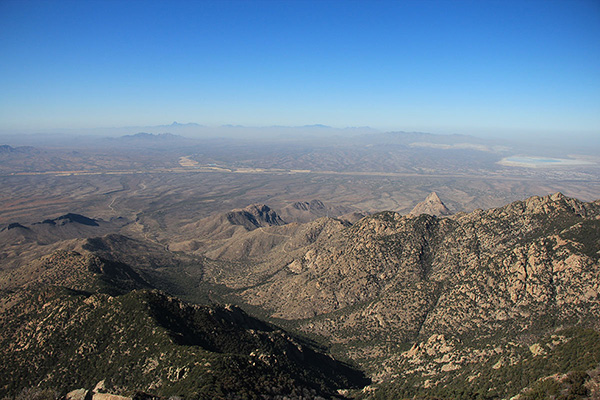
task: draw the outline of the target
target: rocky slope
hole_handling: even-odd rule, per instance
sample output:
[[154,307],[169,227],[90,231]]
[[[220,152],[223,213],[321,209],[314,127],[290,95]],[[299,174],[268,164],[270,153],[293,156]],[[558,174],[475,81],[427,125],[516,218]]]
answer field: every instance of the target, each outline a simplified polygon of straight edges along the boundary
[[[464,371],[497,353],[514,360],[525,344],[510,345],[522,337],[541,338],[562,326],[579,326],[597,329],[600,316],[600,252],[600,202],[586,203],[557,194],[551,196],[535,197],[499,208],[442,218],[428,215],[405,216],[392,212],[385,212],[364,218],[351,226],[345,226],[297,246],[286,245],[291,238],[246,265],[245,276],[250,276],[244,289],[243,276],[238,276],[234,284],[215,275],[210,278],[238,289],[237,300],[269,311],[271,317],[282,319],[307,334],[320,336],[335,343],[341,354],[359,361],[377,380],[386,381],[403,378],[421,385],[443,385],[446,374]],[[441,349],[423,357],[417,349],[427,347],[428,343]]]
[[[321,237],[288,255],[278,274],[258,287],[246,290],[244,296],[291,319],[327,313],[389,293],[395,297],[407,290],[432,294],[437,307],[443,306],[444,312],[438,315],[423,304],[422,308],[430,318],[419,324],[419,331],[438,330],[445,326],[465,330],[470,328],[475,317],[498,320],[528,315],[523,308],[541,311],[560,305],[563,313],[574,304],[595,302],[598,292],[597,277],[598,241],[600,206],[596,203],[584,203],[558,195],[532,199],[501,208],[464,214],[442,219],[426,215],[415,217],[386,212],[365,218],[351,226]],[[465,311],[448,313],[453,305],[472,301],[479,306]],[[276,293],[291,293],[283,299]]]

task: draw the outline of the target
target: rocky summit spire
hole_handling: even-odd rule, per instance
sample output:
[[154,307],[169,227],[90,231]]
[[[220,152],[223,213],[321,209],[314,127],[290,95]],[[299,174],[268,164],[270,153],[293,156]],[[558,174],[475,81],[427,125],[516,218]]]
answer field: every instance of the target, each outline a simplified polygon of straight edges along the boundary
[[415,215],[426,214],[438,216],[443,216],[451,214],[450,210],[446,207],[439,197],[434,191],[428,195],[426,199],[415,206],[409,214],[410,215]]

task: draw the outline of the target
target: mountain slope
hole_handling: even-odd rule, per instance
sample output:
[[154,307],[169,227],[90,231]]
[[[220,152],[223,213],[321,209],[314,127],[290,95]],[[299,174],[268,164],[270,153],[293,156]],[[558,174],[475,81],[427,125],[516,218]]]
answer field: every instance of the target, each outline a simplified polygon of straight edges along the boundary
[[352,222],[365,216],[360,214],[360,218],[357,218],[354,214],[359,215],[358,210],[353,208],[326,204],[317,199],[314,199],[309,201],[298,201],[284,207],[279,211],[279,215],[287,222],[291,222],[306,223],[322,217],[338,217],[344,219],[345,216],[353,220],[349,221]]
[[[130,359],[125,347],[110,347],[112,352],[125,352],[126,368],[113,361],[88,377],[79,376],[70,388],[88,387],[105,378],[117,388],[146,391],[160,395],[185,394],[194,398],[237,396],[334,396],[338,388],[359,387],[365,381],[339,364],[332,368],[321,355],[293,357],[295,343],[311,348],[274,326],[257,321],[235,308],[190,305],[147,287],[176,277],[189,283],[180,286],[181,294],[191,297],[208,287],[216,290],[205,298],[225,300],[270,317],[273,322],[324,343],[332,343],[331,353],[359,364],[375,383],[367,390],[342,392],[357,398],[390,399],[412,397],[459,399],[529,397],[543,389],[593,395],[600,358],[600,201],[585,203],[558,194],[534,197],[494,209],[462,213],[442,218],[426,214],[404,216],[394,212],[377,213],[353,223],[325,217],[306,223],[279,224],[280,219],[261,206],[212,218],[213,225],[194,223],[189,232],[223,234],[217,239],[198,236],[200,257],[170,252],[163,246],[116,235],[80,240],[69,244],[82,254],[62,252],[21,269],[21,275],[0,274],[3,303],[3,347],[16,337],[24,349],[10,352],[9,377],[20,384],[11,386],[10,393],[41,381],[47,388],[71,378],[40,369],[32,379],[10,375],[28,357],[40,357],[38,365],[81,365],[72,349],[83,345],[52,332],[63,332],[97,342],[101,319],[113,314],[111,325],[134,345]],[[45,354],[38,340],[68,349],[63,360],[56,351]],[[206,315],[220,315],[219,320],[235,321],[229,332]],[[161,351],[174,357],[161,359],[148,343],[166,343]],[[144,360],[162,360],[146,377]],[[97,300],[98,316],[91,316],[84,305]],[[247,343],[261,351],[262,365],[256,361]],[[93,353],[93,360],[110,360],[113,353]],[[133,338],[135,326],[144,334],[140,342]],[[274,332],[283,332],[284,342],[274,341]],[[70,318],[78,322],[78,331],[66,322]],[[102,330],[111,343],[120,339]],[[201,359],[195,366],[184,360]],[[12,232],[28,228],[13,225]],[[209,369],[215,380],[206,381]],[[141,268],[128,267],[138,260]],[[46,326],[61,326],[58,331]]]
[[[551,197],[530,199],[501,208],[441,219],[425,215],[415,218],[387,212],[368,217],[330,237],[324,237],[302,250],[302,255],[293,259],[298,267],[293,271],[285,267],[280,274],[256,289],[251,289],[244,294],[259,304],[282,305],[270,307],[291,318],[310,316],[310,308],[320,314],[336,310],[386,293],[399,284],[405,287],[409,284],[440,285],[453,293],[459,289],[448,282],[458,281],[464,291],[465,278],[486,278],[481,284],[483,293],[475,292],[478,296],[487,295],[484,287],[497,284],[504,299],[517,306],[543,306],[551,296],[559,304],[572,302],[569,292],[584,290],[571,280],[573,274],[596,274],[598,245],[599,207],[596,203],[584,203],[558,195]],[[291,292],[285,301],[271,296],[255,297],[254,293]],[[307,293],[312,287],[319,291],[318,297],[313,297]],[[498,291],[489,296],[500,296]],[[304,286],[302,291],[295,287]],[[589,292],[590,299],[596,298]]]
[[108,220],[96,219],[73,213],[68,213],[57,217],[30,224],[23,224],[15,222],[0,227],[0,271],[12,269],[25,265],[40,257],[61,249],[69,249],[69,241],[108,234],[114,232],[118,232],[130,222],[123,218],[112,218]]
[[[281,214],[275,211],[268,206],[260,204],[251,205],[243,209],[237,209],[229,212],[206,218],[186,225],[181,228],[179,233],[169,238],[169,250],[179,251],[204,255],[214,260],[252,260],[259,259],[268,254],[272,256],[271,252],[287,252],[292,248],[297,247],[298,240],[297,235],[314,235],[323,229],[323,221],[336,221],[334,225],[346,226],[350,225],[350,221],[355,221],[365,216],[358,213],[353,213],[351,208],[327,206],[317,199],[309,202],[296,202],[282,209]],[[341,220],[325,217],[330,212],[334,215],[341,215]],[[285,221],[280,215],[286,216]]]
[[242,209],[238,209],[211,217],[205,218],[199,221],[183,226],[181,230],[184,237],[188,237],[192,236],[202,240],[214,241],[219,240],[228,239],[234,236],[263,227],[284,225],[285,223],[274,210],[263,204],[254,204]]
[[[525,344],[510,345],[520,337],[543,338],[559,327],[577,326],[599,329],[600,311],[600,202],[585,203],[557,194],[551,196],[535,197],[499,208],[440,218],[428,215],[404,216],[389,211],[367,217],[352,225],[287,252],[268,253],[254,266],[248,266],[246,276],[264,276],[263,282],[248,281],[246,289],[237,281],[237,300],[268,310],[271,316],[308,334],[320,336],[334,342],[339,353],[360,362],[377,380],[386,381],[400,377],[421,386],[429,379],[429,385],[442,384],[445,375],[453,372],[457,374],[483,362],[490,354],[490,342],[505,357],[516,352],[512,357],[518,360]],[[445,352],[432,351],[424,359],[419,351],[407,352],[412,345],[426,348],[430,345]]]
[[368,383],[360,373],[316,351],[309,345],[292,337],[283,331],[247,315],[239,308],[228,306],[193,306],[159,291],[146,289],[150,286],[135,270],[125,264],[105,261],[95,256],[63,251],[47,256],[22,272],[24,277],[19,281],[16,275],[4,281],[2,295],[3,305],[0,315],[0,347],[3,352],[3,362],[0,366],[0,396],[13,395],[28,387],[54,388],[63,393],[80,388],[90,388],[103,379],[110,392],[126,395],[141,391],[163,396],[180,395],[191,398],[274,398],[284,395],[293,398],[334,397],[338,388],[350,388]]

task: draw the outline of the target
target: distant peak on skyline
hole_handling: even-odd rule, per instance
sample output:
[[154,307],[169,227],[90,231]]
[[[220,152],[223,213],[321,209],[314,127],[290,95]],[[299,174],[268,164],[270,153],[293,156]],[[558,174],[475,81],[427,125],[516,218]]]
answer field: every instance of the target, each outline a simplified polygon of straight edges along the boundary
[[321,124],[308,124],[310,125],[304,125],[299,127],[302,128],[325,128],[329,129],[333,127],[327,125]]
[[194,122],[186,123],[179,123],[176,121],[175,121],[169,126],[201,126],[197,123],[192,123]]
[[170,124],[158,125],[156,127],[166,128],[170,128],[189,127],[203,127],[205,126],[194,122],[184,123],[180,123],[176,121],[174,121]]
[[131,135],[124,135],[119,137],[119,139],[142,140],[162,140],[169,139],[167,140],[175,139],[179,139],[184,137],[170,133],[161,133],[157,134],[145,132],[139,132]]

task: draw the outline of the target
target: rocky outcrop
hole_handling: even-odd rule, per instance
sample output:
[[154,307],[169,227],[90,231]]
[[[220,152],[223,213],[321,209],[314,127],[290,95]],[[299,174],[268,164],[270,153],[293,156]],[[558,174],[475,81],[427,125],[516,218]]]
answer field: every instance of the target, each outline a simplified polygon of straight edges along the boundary
[[325,206],[322,201],[316,199],[309,202],[296,202],[292,204],[292,208],[303,211],[316,210],[321,210],[325,209]]
[[[100,381],[93,390],[79,389],[74,390],[66,394],[65,400],[132,400],[132,397],[121,396],[115,394],[105,393],[103,386],[104,381]],[[152,398],[159,399],[159,397],[151,396],[147,396],[144,400],[149,400]]]
[[231,224],[243,226],[248,230],[252,230],[262,226],[283,225],[286,223],[277,215],[278,214],[265,204],[254,204],[240,210],[235,210],[226,214],[226,218]]

